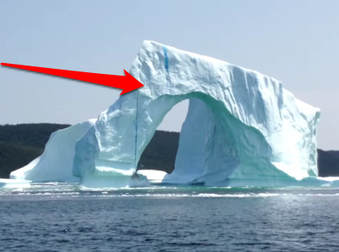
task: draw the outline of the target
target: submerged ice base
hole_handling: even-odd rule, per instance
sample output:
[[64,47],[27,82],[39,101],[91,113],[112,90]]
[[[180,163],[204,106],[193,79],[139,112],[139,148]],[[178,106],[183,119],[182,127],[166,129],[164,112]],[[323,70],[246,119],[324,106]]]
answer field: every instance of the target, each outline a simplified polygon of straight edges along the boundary
[[29,188],[31,185],[31,181],[27,180],[15,179],[1,179],[0,177],[0,188]]

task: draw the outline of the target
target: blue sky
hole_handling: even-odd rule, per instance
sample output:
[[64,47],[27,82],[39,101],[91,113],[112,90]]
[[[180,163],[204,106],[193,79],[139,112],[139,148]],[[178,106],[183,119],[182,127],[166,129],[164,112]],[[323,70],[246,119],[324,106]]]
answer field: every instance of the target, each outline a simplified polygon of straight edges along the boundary
[[[185,50],[206,55],[261,72],[282,81],[285,88],[294,93],[296,97],[323,110],[318,133],[318,147],[325,149],[339,149],[338,118],[339,100],[338,96],[339,84],[336,77],[339,67],[339,1],[334,0],[318,1],[306,0],[262,1],[242,0],[232,1],[222,0],[206,1],[94,1],[70,1],[0,0],[0,61],[4,62],[73,70],[113,74],[122,74],[124,69],[128,70],[144,39],[153,40]],[[39,122],[74,123],[91,118],[95,118],[118,98],[121,91],[95,85],[0,67],[0,124],[9,124]],[[175,107],[166,117],[158,129],[179,131],[187,111],[187,102],[183,102]]]

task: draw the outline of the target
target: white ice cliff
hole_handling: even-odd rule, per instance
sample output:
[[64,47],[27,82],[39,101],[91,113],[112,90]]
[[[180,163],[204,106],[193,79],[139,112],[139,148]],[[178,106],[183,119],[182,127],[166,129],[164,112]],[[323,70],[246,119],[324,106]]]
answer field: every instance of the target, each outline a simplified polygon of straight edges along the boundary
[[[145,41],[129,72],[145,86],[123,95],[110,107],[100,115],[96,121],[86,122],[84,127],[76,125],[64,130],[65,135],[60,131],[52,136],[43,155],[25,167],[12,173],[10,177],[35,181],[42,180],[58,181],[79,179],[87,185],[123,186],[129,183],[130,177],[135,171],[140,157],[154,134],[156,129],[170,109],[178,103],[186,99],[190,100],[189,111],[182,128],[174,173],[166,175],[162,173],[159,178],[152,177],[153,181],[178,184],[233,185],[273,185],[317,178],[316,128],[321,111],[295,98],[293,94],[283,88],[281,82],[257,72],[233,65],[226,62],[180,50],[151,41]],[[146,172],[139,177],[148,176]]]

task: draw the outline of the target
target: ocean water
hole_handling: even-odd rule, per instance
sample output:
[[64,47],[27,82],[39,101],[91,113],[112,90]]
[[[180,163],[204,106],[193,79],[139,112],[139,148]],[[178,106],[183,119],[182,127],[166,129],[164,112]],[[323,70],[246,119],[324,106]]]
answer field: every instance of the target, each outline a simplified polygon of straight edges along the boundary
[[194,187],[160,187],[92,190],[69,184],[40,184],[27,189],[0,189],[0,251],[141,251],[145,252],[158,251],[329,251],[339,251],[339,190],[328,188],[216,188]]

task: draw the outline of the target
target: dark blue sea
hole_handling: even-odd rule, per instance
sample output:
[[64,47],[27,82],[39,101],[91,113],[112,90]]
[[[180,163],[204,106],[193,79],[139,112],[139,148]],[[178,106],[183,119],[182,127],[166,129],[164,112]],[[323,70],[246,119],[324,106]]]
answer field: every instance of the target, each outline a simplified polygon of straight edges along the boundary
[[123,189],[92,190],[69,184],[45,184],[26,189],[0,189],[0,251],[140,251],[144,252],[159,251],[315,251],[339,251],[339,190],[328,188],[292,188],[286,189],[274,188],[216,188],[194,187],[158,187]]

